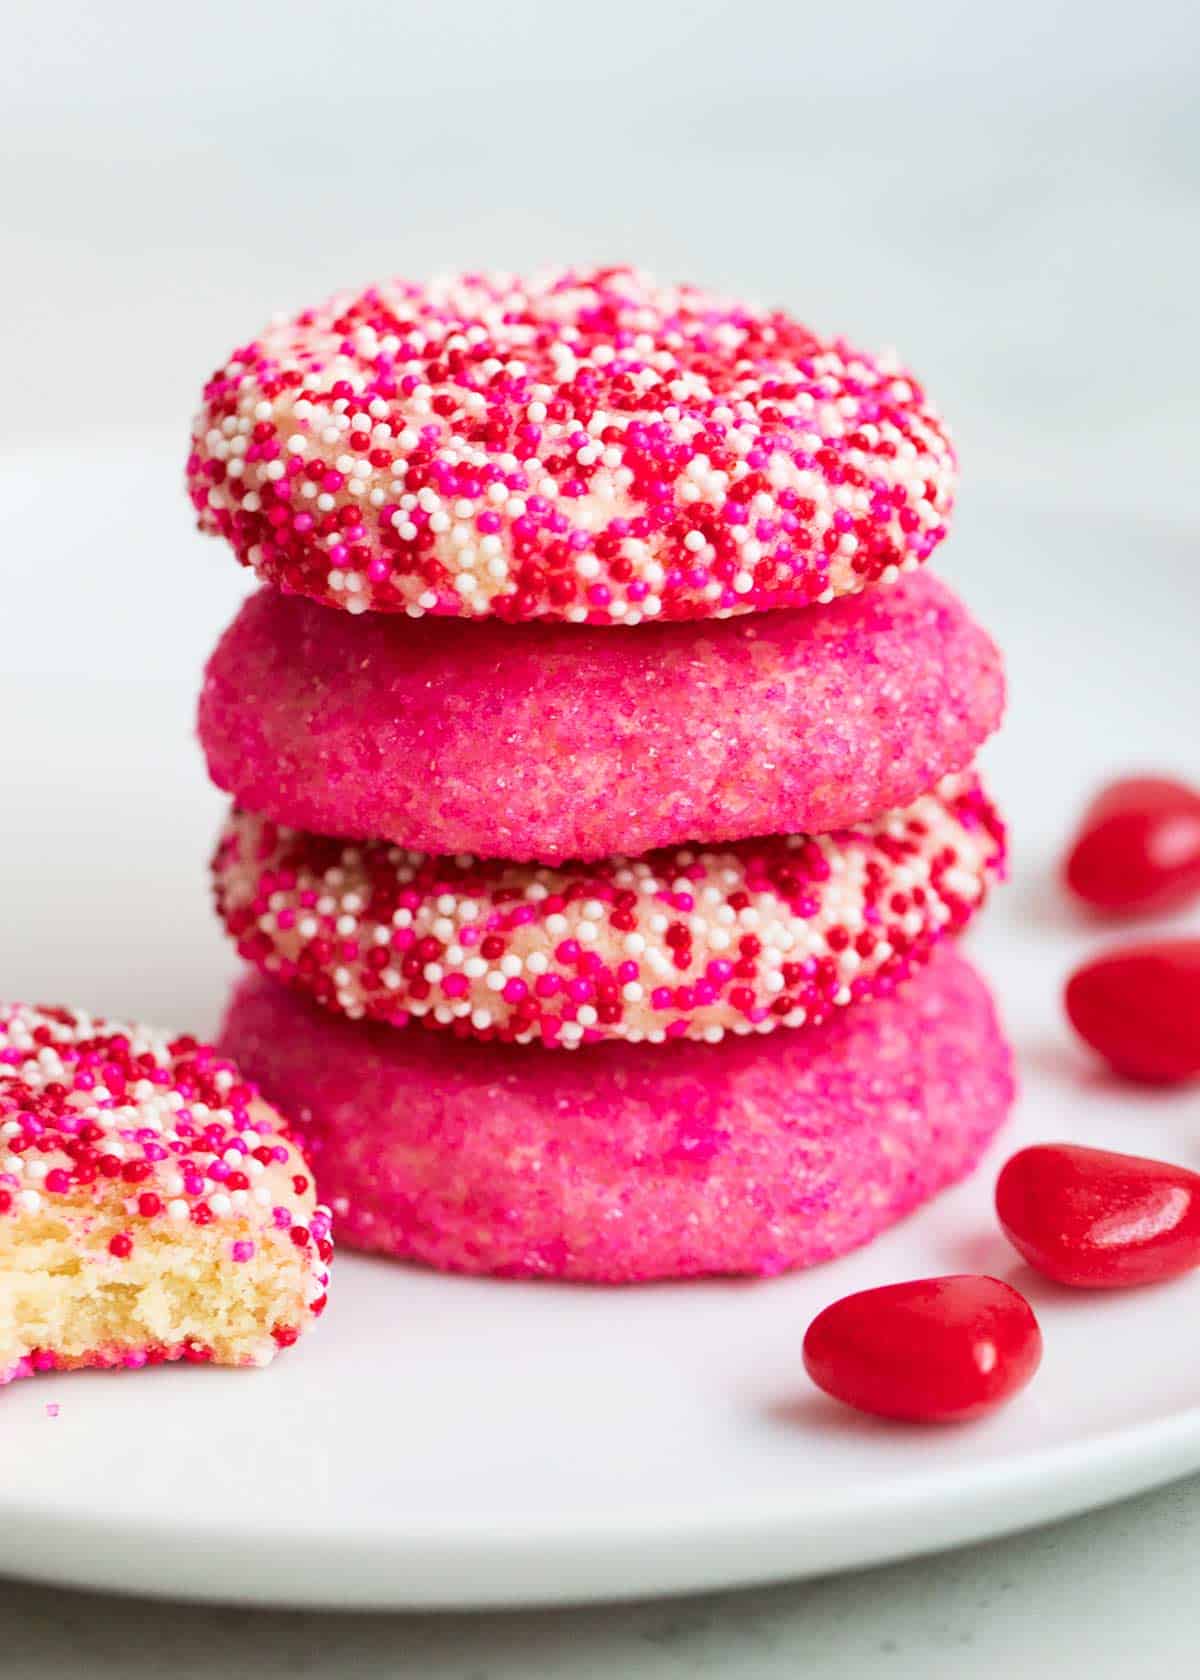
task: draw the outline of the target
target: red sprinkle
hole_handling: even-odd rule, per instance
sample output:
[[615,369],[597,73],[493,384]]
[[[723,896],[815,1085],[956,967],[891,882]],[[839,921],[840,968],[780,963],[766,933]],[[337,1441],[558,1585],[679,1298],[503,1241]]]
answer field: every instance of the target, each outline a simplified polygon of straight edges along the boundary
[[1106,914],[1144,913],[1169,909],[1200,895],[1200,793],[1182,783],[1163,777],[1137,777],[1118,780],[1104,789],[1088,809],[1065,862],[1065,878],[1071,891],[1091,908]]
[[1067,1144],[1028,1147],[1011,1158],[1000,1173],[995,1192],[997,1214],[1008,1238],[1030,1265],[1057,1282],[1078,1288],[1120,1288],[1167,1280],[1200,1265],[1200,1174],[1167,1162]]
[[982,1416],[1013,1396],[1029,1382],[1041,1362],[1042,1338],[1035,1315],[1025,1298],[1000,1280],[984,1276],[956,1275],[901,1283],[851,1294],[826,1308],[810,1325],[804,1341],[804,1363],[813,1382],[833,1397],[863,1412],[904,1421],[934,1423],[963,1421]]
[[124,1259],[131,1255],[133,1248],[133,1241],[127,1233],[118,1233],[111,1238],[108,1247],[111,1254],[118,1258]]
[[1068,980],[1065,993],[1066,1011],[1076,1031],[1122,1077],[1143,1083],[1175,1085],[1200,1076],[1200,938],[1159,941],[1117,949],[1081,967]]

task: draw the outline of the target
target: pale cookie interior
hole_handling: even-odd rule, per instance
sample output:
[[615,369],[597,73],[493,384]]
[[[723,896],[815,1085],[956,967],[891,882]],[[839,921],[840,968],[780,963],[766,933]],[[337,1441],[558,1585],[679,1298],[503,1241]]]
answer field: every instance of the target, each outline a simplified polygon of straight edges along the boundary
[[[288,1341],[307,1316],[309,1272],[286,1233],[266,1232],[245,1220],[224,1220],[219,1228],[139,1223],[130,1255],[113,1256],[108,1245],[128,1231],[131,1222],[120,1211],[58,1203],[0,1223],[0,1378],[15,1368],[44,1350],[56,1370],[83,1365],[145,1364],[147,1349],[171,1358],[189,1352],[222,1365],[267,1364],[277,1349],[276,1330]],[[232,1259],[234,1244],[254,1244],[249,1259]]]

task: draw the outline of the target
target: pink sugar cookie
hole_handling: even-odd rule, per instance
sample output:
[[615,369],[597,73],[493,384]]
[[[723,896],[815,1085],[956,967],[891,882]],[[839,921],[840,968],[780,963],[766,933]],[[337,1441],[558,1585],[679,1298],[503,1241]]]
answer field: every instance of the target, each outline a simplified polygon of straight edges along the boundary
[[176,1358],[230,1365],[262,1365],[297,1338],[324,1309],[331,1253],[329,1209],[316,1205],[309,1169],[278,1115],[244,1082],[234,1065],[207,1046],[59,1008],[0,1005],[0,1384],[38,1372],[93,1367],[135,1368]]
[[478,1036],[570,1048],[604,1039],[657,1042],[679,1036],[716,1041],[727,1031],[750,1032],[810,1024],[857,1000],[889,990],[975,914],[1005,859],[1003,826],[973,774],[951,776],[910,806],[827,836],[784,835],[713,849],[687,848],[557,867],[422,854],[380,842],[344,842],[282,827],[234,810],[221,837],[213,865],[217,908],[243,957],[336,1012],[402,1026],[414,1019]]
[[1005,689],[999,652],[944,584],[923,572],[894,585],[814,611],[761,614],[701,625],[643,625],[634,630],[427,620],[417,625],[376,615],[356,619],[265,589],[247,601],[208,662],[198,727],[211,775],[241,806],[289,826],[348,837],[379,838],[425,850],[557,861],[788,831],[827,832],[913,800],[946,773],[964,768],[1001,717]]
[[649,618],[705,618],[830,600],[919,565],[944,536],[955,484],[955,456],[942,420],[916,381],[894,361],[815,334],[786,314],[655,282],[625,267],[552,271],[532,278],[467,273],[421,285],[395,279],[273,323],[212,375],[195,422],[186,476],[201,529],[222,536],[261,578],[348,610],[633,624]]
[[262,976],[247,977],[234,995],[221,1040],[298,1126],[345,1243],[450,1270],[618,1283],[719,1273],[770,1274],[823,1261],[868,1240],[972,1168],[1009,1109],[1014,1090],[1010,1058],[986,987],[965,960],[946,947],[899,994],[841,1013],[821,1028],[703,1045],[598,1046],[571,1057],[342,1021]]

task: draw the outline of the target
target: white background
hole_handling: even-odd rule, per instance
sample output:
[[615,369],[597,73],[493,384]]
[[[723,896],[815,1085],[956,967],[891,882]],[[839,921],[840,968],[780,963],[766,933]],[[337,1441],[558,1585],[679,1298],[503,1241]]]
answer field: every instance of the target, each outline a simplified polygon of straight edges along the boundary
[[[1200,264],[1200,22],[1187,4],[806,4],[714,0],[393,4],[110,3],[0,7],[2,441],[19,473],[23,452],[144,442],[153,488],[129,510],[136,606],[104,575],[85,602],[61,601],[27,518],[3,563],[23,612],[1,618],[5,755],[21,751],[13,706],[42,703],[68,663],[119,684],[130,637],[153,648],[139,668],[162,684],[204,655],[189,621],[197,598],[240,587],[225,555],[190,535],[185,504],[164,490],[203,376],[271,313],[385,271],[620,258],[789,306],[815,324],[902,349],[955,423],[965,475],[962,524],[942,563],[987,619],[990,585],[969,549],[973,484],[1028,506],[1032,540],[1008,558],[1038,612],[1039,567],[1062,566],[1077,583],[1085,626],[1112,572],[1155,566],[1153,522],[1095,553],[1042,523],[1042,506],[1097,508],[1123,531],[1127,514],[1152,515],[1170,541],[1196,540],[1196,277]],[[485,1676],[859,1673],[985,1675],[1083,1653],[1097,1680],[1195,1649],[1194,1580],[1200,1561],[1200,1487],[1188,1485],[1043,1534],[831,1583],[682,1605],[480,1620],[283,1617],[138,1607],[25,1588],[0,1589],[0,1650],[31,1674],[294,1673]],[[1077,705],[1106,674],[1057,587],[1066,691]],[[133,967],[117,984],[152,1013],[151,981]],[[1195,672],[1174,668],[1163,675],[1194,705]]]
[[1153,479],[1155,495],[1187,508],[1195,443],[1197,209],[1200,22],[1188,0],[1052,0],[807,3],[803,0],[417,0],[210,0],[192,7],[151,0],[9,2],[0,43],[0,152],[10,163],[3,199],[5,425],[15,443],[134,428],[181,430],[205,374],[273,313],[389,271],[621,258],[791,307],[816,325],[900,347],[955,423],[967,474],[1014,468],[1119,496]]

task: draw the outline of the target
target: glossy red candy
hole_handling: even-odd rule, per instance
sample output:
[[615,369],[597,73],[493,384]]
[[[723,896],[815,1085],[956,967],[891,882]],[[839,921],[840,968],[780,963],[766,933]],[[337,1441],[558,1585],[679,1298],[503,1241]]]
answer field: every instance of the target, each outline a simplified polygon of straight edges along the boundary
[[1053,1280],[1079,1288],[1121,1288],[1165,1280],[1200,1265],[1200,1174],[1170,1163],[1069,1144],[1047,1144],[1024,1149],[1011,1158],[999,1174],[995,1195],[997,1214],[1007,1236],[1028,1263]]
[[1041,1360],[1042,1338],[1033,1310],[1019,1293],[994,1277],[954,1275],[896,1284],[849,1295],[823,1310],[810,1325],[804,1341],[804,1362],[812,1380],[833,1397],[864,1412],[905,1421],[938,1423],[963,1421],[980,1416],[1012,1397],[1030,1381]]
[[1078,969],[1066,983],[1065,1000],[1068,1016],[1079,1035],[1122,1076],[1142,1083],[1176,1084],[1200,1076],[1200,938],[1155,941],[1116,949]]
[[1103,790],[1088,809],[1065,863],[1065,879],[1075,895],[1097,911],[1109,914],[1142,913],[1170,909],[1200,894],[1200,792],[1177,781],[1160,777],[1137,777],[1118,780]]

